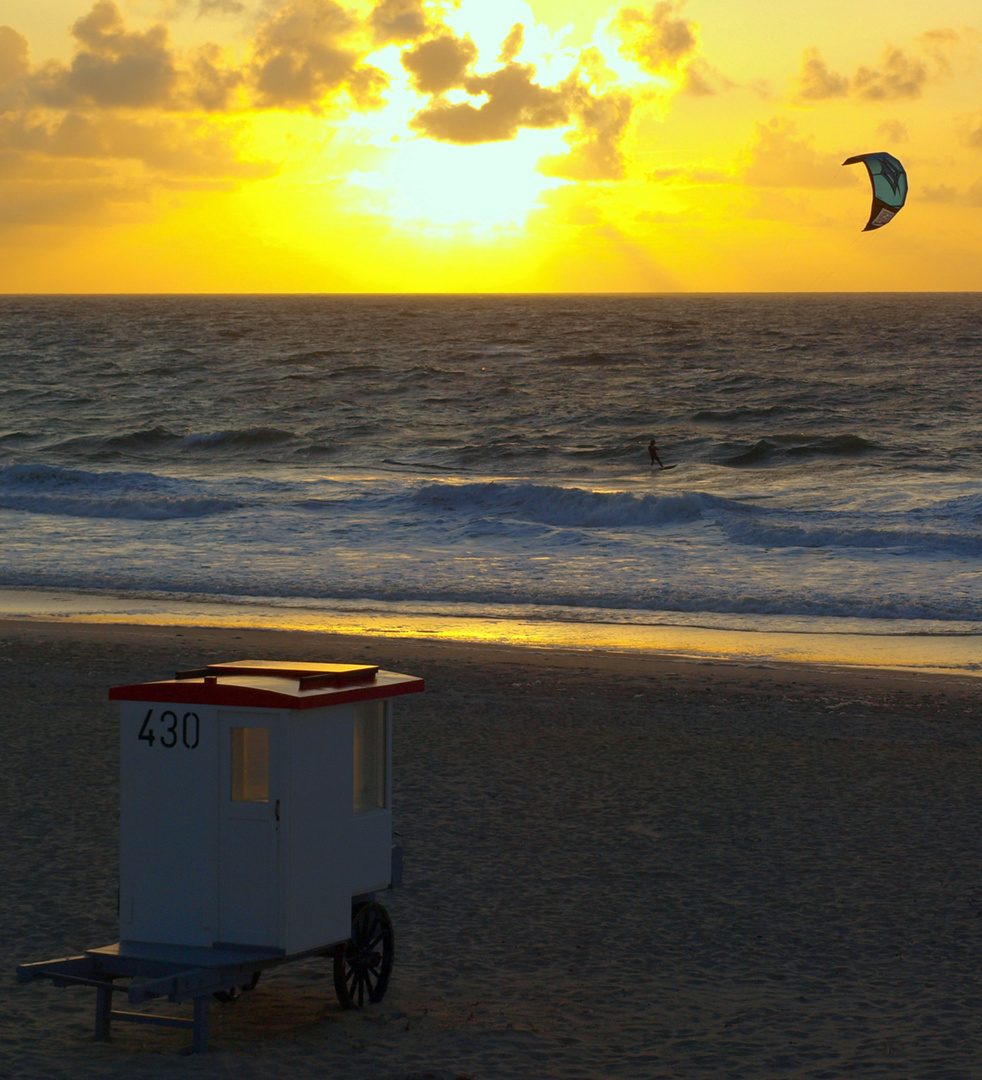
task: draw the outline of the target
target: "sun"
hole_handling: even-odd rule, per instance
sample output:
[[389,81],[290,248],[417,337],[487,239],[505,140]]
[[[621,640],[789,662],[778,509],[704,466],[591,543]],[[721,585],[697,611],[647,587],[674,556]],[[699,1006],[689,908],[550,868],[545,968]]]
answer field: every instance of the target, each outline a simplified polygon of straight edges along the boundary
[[374,171],[349,174],[346,184],[363,188],[365,194],[393,223],[440,231],[449,229],[479,232],[522,227],[529,213],[539,204],[543,193],[562,185],[562,181],[542,175],[536,168],[539,158],[562,150],[562,136],[555,132],[522,131],[513,141],[462,146],[421,139],[406,140],[388,151]]

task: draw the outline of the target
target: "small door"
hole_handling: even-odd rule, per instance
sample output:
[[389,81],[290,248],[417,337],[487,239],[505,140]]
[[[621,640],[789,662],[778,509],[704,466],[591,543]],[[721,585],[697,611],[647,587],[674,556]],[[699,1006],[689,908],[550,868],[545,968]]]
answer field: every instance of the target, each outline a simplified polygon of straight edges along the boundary
[[221,712],[219,716],[220,740],[219,923],[217,940],[223,943],[274,947],[278,946],[279,825],[280,794],[278,788],[278,717],[277,713]]

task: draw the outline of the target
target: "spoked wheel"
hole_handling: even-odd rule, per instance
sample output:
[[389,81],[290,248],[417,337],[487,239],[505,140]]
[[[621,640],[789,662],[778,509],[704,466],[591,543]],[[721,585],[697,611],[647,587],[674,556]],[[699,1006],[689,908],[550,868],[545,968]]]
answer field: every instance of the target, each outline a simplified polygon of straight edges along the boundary
[[351,938],[334,954],[334,982],[337,996],[342,1008],[359,1008],[368,1003],[379,1003],[386,992],[392,970],[394,942],[392,923],[384,907],[376,902],[358,903],[353,910]]

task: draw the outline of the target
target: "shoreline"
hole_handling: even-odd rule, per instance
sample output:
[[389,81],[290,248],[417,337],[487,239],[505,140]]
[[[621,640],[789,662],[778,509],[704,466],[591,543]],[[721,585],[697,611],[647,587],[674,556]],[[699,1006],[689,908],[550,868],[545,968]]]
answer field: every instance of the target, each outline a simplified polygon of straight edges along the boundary
[[[667,679],[680,688],[717,688],[725,694],[745,686],[768,687],[777,692],[786,685],[871,694],[936,693],[975,700],[980,688],[977,675],[872,665],[743,659],[610,649],[582,649],[488,641],[462,641],[295,628],[124,622],[62,618],[0,617],[0,642],[35,642],[99,650],[121,649],[158,657],[158,671],[141,674],[140,679],[170,678],[170,668],[239,659],[291,658],[345,663],[369,658],[391,668],[392,664],[489,667],[518,671],[568,673],[584,679]],[[176,658],[173,664],[166,660],[170,641]]]
[[433,643],[445,648],[491,645],[507,648],[568,652],[583,656],[602,652],[634,657],[751,666],[775,664],[853,670],[874,669],[941,677],[982,678],[982,634],[867,634],[859,632],[724,629],[690,626],[535,621],[401,613],[335,611],[232,602],[130,597],[55,590],[0,589],[0,621],[197,628],[339,635],[350,638]]

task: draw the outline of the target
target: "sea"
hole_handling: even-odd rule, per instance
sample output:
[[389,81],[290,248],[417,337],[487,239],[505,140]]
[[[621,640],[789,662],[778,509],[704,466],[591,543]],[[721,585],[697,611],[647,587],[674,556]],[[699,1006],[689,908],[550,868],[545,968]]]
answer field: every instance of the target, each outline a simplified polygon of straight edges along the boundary
[[[121,610],[224,612],[233,622],[445,634],[468,625],[486,639],[564,642],[686,640],[686,634],[836,636],[839,642],[912,640],[951,670],[982,671],[982,295],[972,294],[462,295],[0,296],[0,589],[9,612],[75,609],[108,617]],[[665,470],[648,458],[652,438]]]

